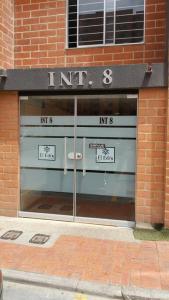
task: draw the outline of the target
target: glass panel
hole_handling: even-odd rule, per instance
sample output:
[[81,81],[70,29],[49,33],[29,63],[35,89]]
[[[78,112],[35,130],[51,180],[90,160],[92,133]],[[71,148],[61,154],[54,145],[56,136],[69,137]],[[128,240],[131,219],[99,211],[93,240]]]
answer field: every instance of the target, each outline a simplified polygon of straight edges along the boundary
[[76,215],[80,217],[85,217],[111,219],[121,220],[134,221],[135,217],[135,159],[136,137],[136,116],[137,98],[133,97],[129,98],[125,95],[118,95],[113,97],[101,97],[93,99],[78,99],[77,134],[77,139],[76,152],[82,154],[81,159],[76,161],[77,173]]
[[20,119],[21,126],[20,130],[21,134],[20,140],[21,148],[21,210],[23,211],[41,213],[65,215],[73,216],[73,186],[74,160],[68,159],[69,153],[74,153],[74,99],[58,99],[50,97],[39,97],[34,96],[25,101],[21,101],[21,121]]
[[114,43],[114,7],[115,5],[114,0],[106,0],[106,7],[105,5],[106,9],[105,18],[106,18],[105,23],[105,43]]
[[103,44],[103,34],[104,14],[104,0],[96,0],[98,1],[92,0],[79,0],[79,32],[78,36],[79,40],[79,44],[80,46],[84,45]]
[[[131,43],[135,43],[142,42],[144,37],[144,0],[74,0],[69,0],[69,21],[68,19],[69,27],[68,31],[69,37],[69,47],[75,47],[79,46],[115,43],[116,44]],[[78,36],[78,44],[77,41],[77,34]]]
[[77,47],[77,0],[69,0],[68,11],[68,38],[69,36],[68,44],[70,48]]
[[144,0],[116,0],[116,29],[115,27],[116,33],[116,38],[115,42],[116,44],[129,43],[134,43],[141,42],[143,41],[144,31]]
[[[82,99],[78,101],[77,111],[77,115],[82,116],[100,116],[100,111],[102,116],[113,115],[126,115],[124,116],[131,115],[136,115],[136,99],[134,98],[129,100],[131,101],[127,101],[126,95],[121,95],[117,96],[113,96],[110,98],[106,98],[105,102],[103,99],[98,97],[99,98],[86,99],[84,100]],[[78,123],[81,119],[82,118],[78,118]]]

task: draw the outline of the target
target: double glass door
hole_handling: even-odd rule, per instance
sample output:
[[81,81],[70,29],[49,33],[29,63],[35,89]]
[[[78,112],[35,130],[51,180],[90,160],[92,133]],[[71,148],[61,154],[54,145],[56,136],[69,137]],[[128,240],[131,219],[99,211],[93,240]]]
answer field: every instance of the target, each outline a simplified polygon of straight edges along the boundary
[[20,106],[20,120],[21,172],[21,194],[20,215],[63,220],[72,220],[88,222],[110,223],[114,220],[132,222],[135,218],[135,159],[136,137],[136,117],[137,95],[123,95],[97,96],[59,96],[37,96],[21,97]]

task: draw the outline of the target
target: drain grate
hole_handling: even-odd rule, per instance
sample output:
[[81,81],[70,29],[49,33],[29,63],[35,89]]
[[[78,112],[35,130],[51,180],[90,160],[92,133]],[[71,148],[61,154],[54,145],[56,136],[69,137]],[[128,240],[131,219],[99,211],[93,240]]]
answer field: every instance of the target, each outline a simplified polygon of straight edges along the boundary
[[8,240],[15,240],[24,232],[21,231],[12,230],[8,231],[0,237],[1,239]]
[[40,245],[44,244],[49,240],[50,236],[49,235],[41,234],[35,234],[29,241],[29,243],[40,244]]
[[53,205],[47,204],[43,204],[39,206],[38,205],[38,209],[48,209],[52,208]]

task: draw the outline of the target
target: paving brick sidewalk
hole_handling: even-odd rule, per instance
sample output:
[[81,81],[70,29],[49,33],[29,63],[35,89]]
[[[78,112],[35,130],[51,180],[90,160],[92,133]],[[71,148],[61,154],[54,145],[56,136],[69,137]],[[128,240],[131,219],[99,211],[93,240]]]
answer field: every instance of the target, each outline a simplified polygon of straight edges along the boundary
[[70,235],[61,235],[51,247],[45,248],[0,241],[0,268],[18,270],[65,277],[70,278],[77,278],[81,280],[92,281],[99,283],[109,283],[146,288],[161,289],[169,290],[169,242],[135,242],[117,241],[74,236]]

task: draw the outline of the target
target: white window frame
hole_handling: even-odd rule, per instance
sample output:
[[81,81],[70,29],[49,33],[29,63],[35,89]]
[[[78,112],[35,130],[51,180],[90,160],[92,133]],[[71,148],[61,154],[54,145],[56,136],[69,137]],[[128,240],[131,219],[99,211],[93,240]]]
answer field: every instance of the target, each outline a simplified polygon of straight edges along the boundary
[[[116,46],[134,45],[143,44],[145,43],[145,28],[146,10],[146,0],[144,0],[144,20],[143,37],[143,41],[139,42],[131,43],[117,43],[119,44],[111,43],[105,43],[105,29],[103,32],[104,37],[103,38],[103,42],[102,44],[84,45],[79,45],[78,41],[79,27],[79,9],[78,4],[79,6],[79,0],[77,0],[77,46],[75,47],[70,48],[69,45],[69,0],[66,0],[66,39],[65,43],[66,45],[66,49],[71,49],[71,50],[75,49],[84,48],[92,48]],[[114,2],[114,22],[115,24],[116,15],[115,10],[116,12],[116,0]],[[105,7],[105,0],[104,2],[104,17],[106,12]],[[115,40],[116,32],[114,29],[114,42]],[[104,18],[104,24],[105,22],[105,16]]]

